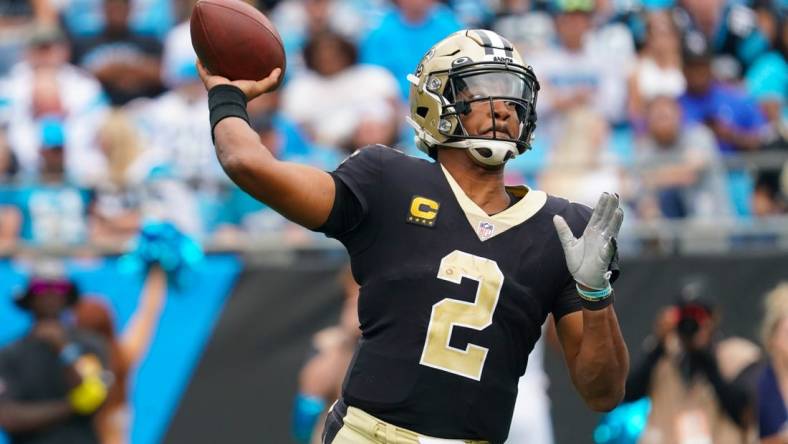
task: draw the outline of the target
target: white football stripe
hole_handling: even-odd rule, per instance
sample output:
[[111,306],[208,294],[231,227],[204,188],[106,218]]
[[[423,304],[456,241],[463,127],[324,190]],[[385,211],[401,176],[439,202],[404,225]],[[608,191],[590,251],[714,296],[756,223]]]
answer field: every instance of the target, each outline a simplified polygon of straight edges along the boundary
[[480,31],[484,33],[491,42],[493,47],[497,49],[498,48],[502,49],[506,47],[506,46],[501,37],[496,33],[491,31],[485,30]]

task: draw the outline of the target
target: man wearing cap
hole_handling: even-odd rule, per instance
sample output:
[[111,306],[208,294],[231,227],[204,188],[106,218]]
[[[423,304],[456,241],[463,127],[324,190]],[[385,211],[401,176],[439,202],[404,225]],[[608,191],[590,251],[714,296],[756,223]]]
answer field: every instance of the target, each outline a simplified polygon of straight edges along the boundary
[[686,93],[679,98],[686,123],[705,123],[714,131],[720,150],[724,153],[739,151],[750,151],[758,149],[766,122],[756,103],[746,92],[716,81],[712,67],[713,53],[708,41],[700,33],[689,33],[684,38],[682,44],[685,76],[687,81]]
[[634,401],[645,396],[651,398],[651,408],[646,427],[638,442],[640,444],[667,444],[692,442],[722,444],[743,444],[751,441],[746,436],[752,432],[752,424],[748,413],[751,405],[747,390],[737,379],[741,372],[761,357],[757,345],[741,338],[727,338],[722,340],[717,329],[720,318],[720,310],[712,295],[706,291],[704,281],[694,278],[683,286],[675,303],[661,311],[656,319],[654,332],[644,343],[644,354],[632,369],[627,379],[625,401]]
[[68,63],[70,48],[63,32],[57,26],[40,24],[31,28],[24,58],[11,68],[8,76],[0,79],[0,99],[6,107],[0,115],[0,126],[7,126],[8,142],[18,162],[22,174],[34,174],[39,165],[39,150],[40,144],[39,119],[54,115],[61,119],[66,136],[65,163],[70,175],[80,183],[88,183],[98,175],[105,166],[104,159],[97,145],[96,128],[106,109],[100,83],[86,72]]
[[19,235],[22,240],[32,245],[74,245],[85,241],[88,233],[87,216],[92,197],[91,193],[86,189],[78,187],[66,173],[65,160],[67,154],[64,124],[61,119],[55,116],[48,116],[38,120],[41,144],[39,150],[40,157],[38,174],[25,180],[15,192],[12,201],[21,214],[22,222]]
[[633,42],[630,34],[623,29],[614,30],[608,26],[599,28],[595,26],[597,10],[595,0],[552,0],[551,5],[559,45],[533,54],[531,62],[539,77],[542,88],[539,93],[539,127],[547,130],[548,140],[558,140],[566,131],[566,122],[579,111],[588,110],[612,123],[625,120],[625,75],[628,64],[634,62]]
[[12,444],[85,444],[98,443],[92,420],[92,414],[101,408],[113,377],[107,370],[107,347],[99,338],[88,333],[67,327],[61,320],[63,312],[74,304],[79,296],[76,284],[59,273],[47,272],[32,276],[25,291],[16,301],[18,307],[31,313],[34,322],[29,334],[0,351],[0,427],[8,433]]

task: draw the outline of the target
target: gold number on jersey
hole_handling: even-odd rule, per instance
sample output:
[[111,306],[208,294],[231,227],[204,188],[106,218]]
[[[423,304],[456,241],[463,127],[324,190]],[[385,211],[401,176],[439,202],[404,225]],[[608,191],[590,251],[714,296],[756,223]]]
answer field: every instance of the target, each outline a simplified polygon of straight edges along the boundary
[[437,277],[459,285],[464,277],[479,282],[474,303],[445,298],[433,306],[420,364],[442,370],[475,380],[480,381],[488,349],[469,343],[464,350],[449,346],[453,327],[459,326],[482,330],[491,325],[493,314],[497,305],[504,278],[500,269],[495,261],[455,250],[441,260]]

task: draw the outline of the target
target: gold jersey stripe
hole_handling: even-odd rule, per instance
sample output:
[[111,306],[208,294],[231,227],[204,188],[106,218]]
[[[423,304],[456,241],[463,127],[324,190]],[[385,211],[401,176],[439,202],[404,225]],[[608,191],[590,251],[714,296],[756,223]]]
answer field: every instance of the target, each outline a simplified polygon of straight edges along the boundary
[[[542,191],[529,189],[527,186],[507,187],[515,195],[525,194],[518,202],[501,212],[491,216],[487,214],[474,202],[469,198],[447,170],[441,165],[442,170],[448,182],[457,201],[465,214],[467,219],[480,241],[488,240],[528,220],[544,206],[547,200],[547,194]],[[495,230],[490,234],[482,235],[479,229],[481,222],[487,222],[493,225]]]

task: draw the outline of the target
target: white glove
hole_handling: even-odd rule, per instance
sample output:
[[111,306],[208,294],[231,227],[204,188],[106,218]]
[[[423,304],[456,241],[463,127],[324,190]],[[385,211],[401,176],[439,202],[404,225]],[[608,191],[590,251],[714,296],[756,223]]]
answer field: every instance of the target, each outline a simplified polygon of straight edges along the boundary
[[570,228],[561,215],[555,215],[553,221],[564,251],[568,269],[577,283],[594,290],[602,290],[609,287],[609,279],[611,274],[608,268],[614,252],[612,239],[617,236],[623,220],[623,211],[619,206],[619,196],[603,193],[600,198],[581,237],[575,238]]

